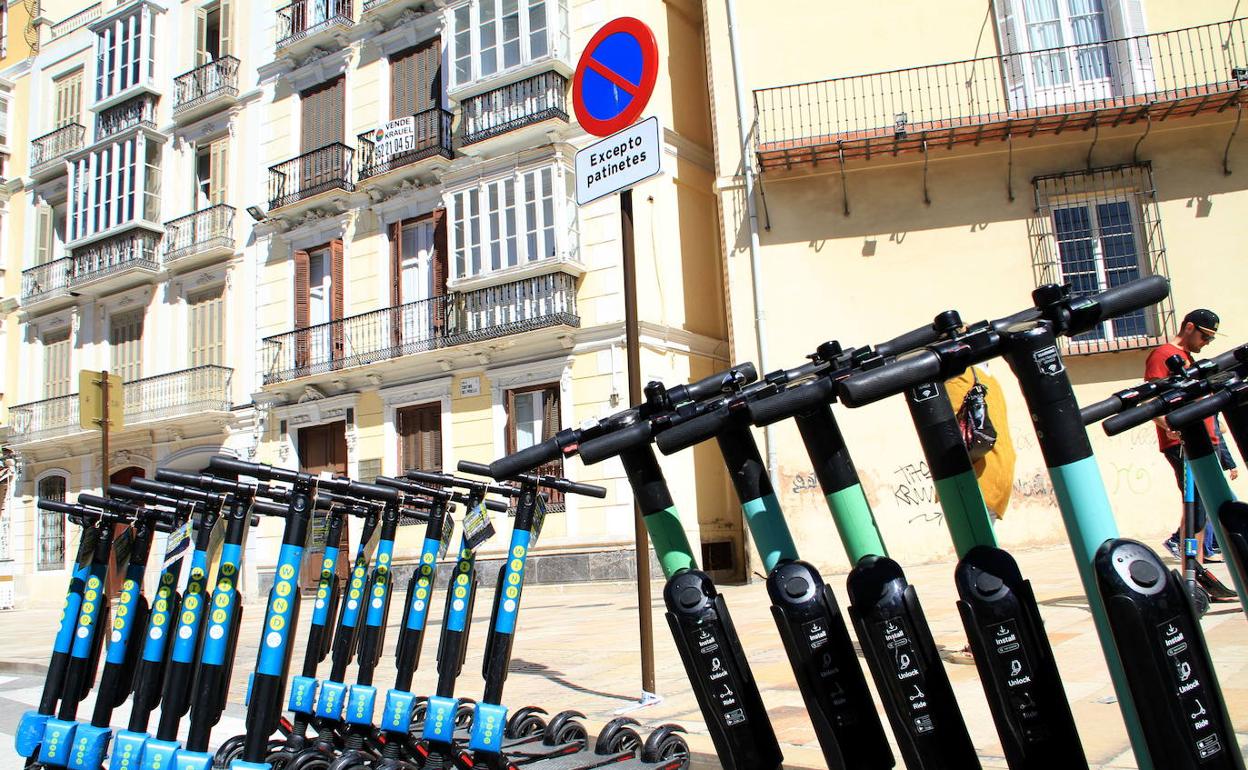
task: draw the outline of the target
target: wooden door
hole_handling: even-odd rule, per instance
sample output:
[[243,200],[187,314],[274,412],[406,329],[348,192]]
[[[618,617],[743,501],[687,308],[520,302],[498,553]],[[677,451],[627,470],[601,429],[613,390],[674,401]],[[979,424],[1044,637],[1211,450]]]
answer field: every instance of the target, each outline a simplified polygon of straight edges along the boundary
[[[338,422],[298,429],[298,452],[300,468],[303,472],[318,474],[325,472],[345,476],[347,472],[347,447],[345,433],[346,422]],[[324,553],[327,522],[324,514],[314,512],[309,540],[300,572],[300,589],[306,591],[314,589],[319,581],[321,560]],[[345,575],[347,571],[346,562],[351,560],[350,554],[338,562],[338,575]],[[348,549],[344,549],[345,553],[353,553]]]

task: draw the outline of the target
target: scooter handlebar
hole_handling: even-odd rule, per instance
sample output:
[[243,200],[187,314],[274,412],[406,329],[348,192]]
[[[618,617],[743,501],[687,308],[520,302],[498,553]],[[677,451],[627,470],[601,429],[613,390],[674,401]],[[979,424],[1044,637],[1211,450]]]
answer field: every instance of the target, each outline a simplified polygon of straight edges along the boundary
[[721,394],[724,390],[725,384],[731,382],[752,383],[758,379],[757,367],[751,362],[744,362],[690,384],[673,386],[666,391],[672,403],[684,403],[694,401],[701,401]]
[[833,401],[836,396],[836,386],[834,381],[827,377],[820,377],[811,381],[798,384],[772,396],[749,403],[749,412],[752,423],[760,427],[770,425],[793,416],[807,412],[820,405]]
[[1107,419],[1102,423],[1105,433],[1110,436],[1116,436],[1130,429],[1143,424],[1172,410],[1176,406],[1160,398],[1153,398]]
[[1222,411],[1231,405],[1236,400],[1236,395],[1228,390],[1222,390],[1175,409],[1166,416],[1166,424],[1173,430],[1180,430],[1196,422],[1207,418]]
[[940,334],[932,323],[873,346],[873,351],[877,354],[884,357],[895,357],[916,349],[932,344],[940,339]]
[[109,498],[122,498],[146,505],[155,505],[175,509],[179,507],[180,501],[162,494],[138,490],[122,484],[109,484],[105,490]]
[[158,532],[170,533],[180,525],[180,517],[172,513],[160,510],[146,509],[120,501],[87,493],[79,493],[78,498],[79,504],[112,512],[118,514],[143,519]]
[[1089,298],[1095,301],[1099,313],[1084,319],[1085,323],[1081,327],[1065,331],[1071,336],[1088,331],[1097,324],[1109,319],[1150,306],[1166,298],[1170,292],[1169,280],[1161,276],[1149,276],[1108,289]]
[[580,444],[578,450],[578,454],[583,462],[591,465],[620,454],[629,449],[649,443],[654,435],[651,420],[641,419],[636,422]]
[[722,429],[729,416],[729,410],[726,406],[714,410],[678,423],[659,433],[655,440],[656,445],[666,456],[693,446],[718,434]]
[[[255,500],[252,504],[251,509],[254,513],[267,516],[278,517],[285,517],[288,512],[288,507],[282,504],[260,500]],[[257,522],[257,518],[253,517],[253,525]]]
[[1081,408],[1081,418],[1084,426],[1099,422],[1120,412],[1126,407],[1123,401],[1117,394],[1108,398]]
[[859,407],[903,392],[907,389],[924,383],[943,379],[941,360],[938,354],[930,350],[921,349],[897,358],[884,366],[859,372],[838,383],[839,399],[849,407]]
[[257,479],[290,482],[295,482],[300,474],[296,471],[279,468],[270,465],[247,462],[223,455],[215,455],[209,459],[209,471],[252,477]]
[[[558,459],[563,454],[560,447],[555,438],[551,438],[493,461],[488,466],[488,472],[484,474],[496,479],[507,479]],[[467,471],[466,472],[477,473],[477,471]]]

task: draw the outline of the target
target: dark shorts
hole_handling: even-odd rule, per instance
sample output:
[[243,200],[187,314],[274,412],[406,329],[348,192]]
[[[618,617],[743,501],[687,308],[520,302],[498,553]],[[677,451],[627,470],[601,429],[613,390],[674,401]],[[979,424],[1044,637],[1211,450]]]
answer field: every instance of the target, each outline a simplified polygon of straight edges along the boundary
[[[1163,450],[1163,454],[1171,465],[1176,477],[1177,483],[1182,494],[1184,486],[1184,471],[1181,456],[1181,446],[1176,446]],[[1206,512],[1198,491],[1195,495],[1195,520],[1193,534],[1198,533],[1206,527]]]

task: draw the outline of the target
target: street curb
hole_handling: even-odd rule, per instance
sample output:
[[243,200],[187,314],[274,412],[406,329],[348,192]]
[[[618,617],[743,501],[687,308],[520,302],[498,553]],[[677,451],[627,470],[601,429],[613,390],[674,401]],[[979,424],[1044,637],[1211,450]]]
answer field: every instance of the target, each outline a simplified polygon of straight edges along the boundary
[[0,660],[0,673],[9,674],[36,675],[46,676],[48,669],[48,665],[25,661]]

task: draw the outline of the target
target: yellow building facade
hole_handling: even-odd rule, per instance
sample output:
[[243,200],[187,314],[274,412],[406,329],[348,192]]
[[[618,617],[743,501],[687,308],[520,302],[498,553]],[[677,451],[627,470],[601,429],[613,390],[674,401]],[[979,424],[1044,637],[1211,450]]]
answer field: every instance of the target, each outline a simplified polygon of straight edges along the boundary
[[[1031,290],[1043,282],[1067,282],[1088,291],[1139,275],[1164,274],[1172,281],[1172,301],[1067,343],[1063,352],[1080,400],[1087,404],[1142,379],[1146,354],[1191,308],[1210,307],[1222,316],[1224,334],[1205,352],[1215,354],[1241,341],[1248,303],[1235,284],[1246,263],[1241,229],[1248,207],[1248,147],[1239,128],[1245,85],[1247,21],[1233,18],[1233,3],[1197,5],[1147,0],[1095,0],[1087,3],[997,1],[838,6],[834,23],[794,24],[793,19],[827,18],[824,3],[787,3],[782,13],[761,3],[706,3],[719,198],[733,357],[757,361],[756,315],[764,318],[767,367],[791,368],[827,339],[849,346],[877,343],[929,322],[940,310],[957,309],[965,321],[999,317],[1029,306]],[[953,552],[905,404],[893,400],[857,410],[835,408],[891,555],[905,561],[944,559]],[[1156,540],[1179,520],[1180,496],[1150,426],[1110,439],[1097,427],[1089,431],[1124,535]],[[1025,405],[1004,361],[988,366],[1004,387],[1018,459],[1011,504],[996,530],[1006,548],[1063,541],[1064,534]],[[796,430],[786,423],[772,432],[781,498],[798,540],[826,544],[807,556],[822,567],[844,566],[843,552]],[[750,220],[742,167],[753,176],[757,222]],[[757,287],[751,278],[751,231],[761,269]],[[742,79],[739,112],[733,69],[734,50]],[[737,126],[740,115],[751,130],[744,146]]]

